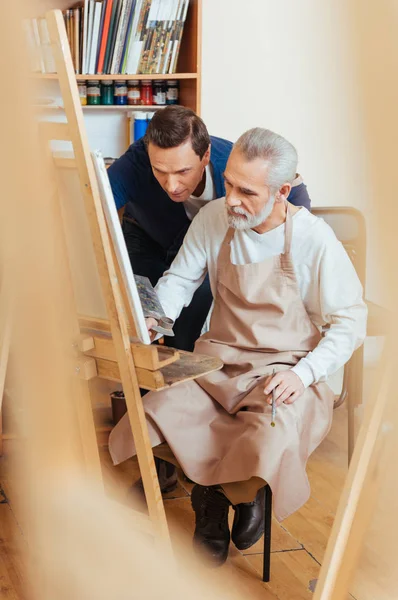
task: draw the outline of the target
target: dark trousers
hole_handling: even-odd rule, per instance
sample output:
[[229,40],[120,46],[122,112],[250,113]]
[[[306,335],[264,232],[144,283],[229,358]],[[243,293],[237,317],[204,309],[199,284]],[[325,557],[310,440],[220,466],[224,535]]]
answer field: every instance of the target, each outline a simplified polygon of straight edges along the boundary
[[[174,258],[175,254],[168,253],[148,236],[139,226],[132,222],[124,219],[122,228],[129,256],[134,274],[148,277],[154,287],[163,274],[170,266]],[[166,345],[183,350],[192,351],[196,340],[200,337],[201,331],[213,301],[208,275],[195,293],[189,306],[183,309],[173,328],[175,335],[174,337],[165,336],[164,340]]]

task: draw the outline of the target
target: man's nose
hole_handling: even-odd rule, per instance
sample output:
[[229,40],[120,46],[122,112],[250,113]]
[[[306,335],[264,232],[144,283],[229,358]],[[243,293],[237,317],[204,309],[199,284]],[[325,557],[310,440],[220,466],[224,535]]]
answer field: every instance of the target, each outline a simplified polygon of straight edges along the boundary
[[173,176],[169,176],[166,181],[166,190],[171,193],[174,193],[178,188],[178,181],[177,177]]
[[236,207],[241,206],[242,203],[235,191],[230,190],[226,195],[226,200],[229,207]]

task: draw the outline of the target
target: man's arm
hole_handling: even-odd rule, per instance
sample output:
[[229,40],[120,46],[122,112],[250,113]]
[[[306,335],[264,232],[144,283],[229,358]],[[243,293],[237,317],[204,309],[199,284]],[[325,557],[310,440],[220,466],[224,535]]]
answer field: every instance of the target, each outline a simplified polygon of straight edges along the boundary
[[292,369],[301,379],[305,387],[326,379],[344,365],[351,357],[353,353],[363,342],[366,336],[367,308],[363,298],[363,289],[352,263],[341,243],[330,232],[330,238],[327,242],[320,260],[318,279],[320,302],[323,320],[329,326],[317,347],[304,358]]
[[202,283],[207,272],[207,256],[205,246],[205,229],[202,215],[203,211],[199,211],[198,215],[194,219],[184,239],[183,244],[170,268],[159,281],[155,288],[162,306],[166,315],[174,320],[178,318],[183,308],[189,305],[195,292]]
[[301,176],[297,175],[295,180],[293,181],[292,188],[290,194],[288,198],[289,202],[296,206],[303,206],[309,210],[311,210],[311,201],[306,187]]
[[317,281],[319,288],[319,298],[322,313],[320,317],[329,327],[315,349],[302,359],[292,369],[278,373],[273,377],[266,378],[264,390],[268,403],[271,403],[271,391],[276,388],[277,405],[283,402],[290,404],[296,401],[308,386],[326,379],[344,365],[365,339],[366,333],[367,308],[362,296],[363,292],[362,287],[352,263],[342,245],[335,237],[332,231],[324,230],[327,243],[320,259]]
[[128,182],[129,180],[128,175],[130,162],[124,154],[110,166],[107,171],[116,206],[118,210],[125,206],[131,199],[132,190],[129,187]]

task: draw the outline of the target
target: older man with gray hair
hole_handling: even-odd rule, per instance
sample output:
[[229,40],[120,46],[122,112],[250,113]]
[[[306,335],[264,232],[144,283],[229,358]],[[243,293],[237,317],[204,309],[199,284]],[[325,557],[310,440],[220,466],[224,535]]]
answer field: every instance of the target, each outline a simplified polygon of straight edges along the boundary
[[[169,390],[144,396],[144,405],[155,455],[179,464],[187,476],[196,483],[192,492],[192,505],[196,515],[195,547],[207,554],[214,564],[221,564],[227,559],[230,537],[239,549],[248,549],[263,534],[264,486],[267,481],[273,491],[275,516],[281,521],[307,502],[310,492],[306,469],[307,459],[328,433],[331,424],[334,395],[324,381],[346,363],[365,337],[367,313],[359,280],[348,256],[328,225],[303,207],[293,207],[287,200],[297,169],[297,152],[287,140],[268,130],[257,128],[244,133],[234,146],[224,174],[226,197],[212,202],[197,214],[174,262],[157,285],[157,292],[167,315],[175,319],[189,302],[208,271],[214,300],[209,329],[196,343],[195,351],[221,358],[225,366],[222,370]],[[110,449],[114,462],[118,463],[136,453],[126,415],[111,434]],[[277,406],[275,427],[270,427],[272,395]],[[231,504],[236,512],[231,533],[228,524],[228,510]],[[147,320],[149,330],[156,322]],[[322,336],[321,329],[327,324],[326,334]]]

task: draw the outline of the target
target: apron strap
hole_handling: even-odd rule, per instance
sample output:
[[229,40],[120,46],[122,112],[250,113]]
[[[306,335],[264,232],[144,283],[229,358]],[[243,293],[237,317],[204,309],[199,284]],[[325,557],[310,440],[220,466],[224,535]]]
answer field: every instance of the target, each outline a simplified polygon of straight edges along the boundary
[[230,262],[230,251],[231,253],[230,245],[235,233],[235,228],[229,227],[222,243],[218,257],[217,266],[218,270],[224,266],[225,264]]
[[289,202],[286,201],[286,211],[285,232],[285,236],[284,255],[290,255],[292,236],[292,219],[291,210]]

